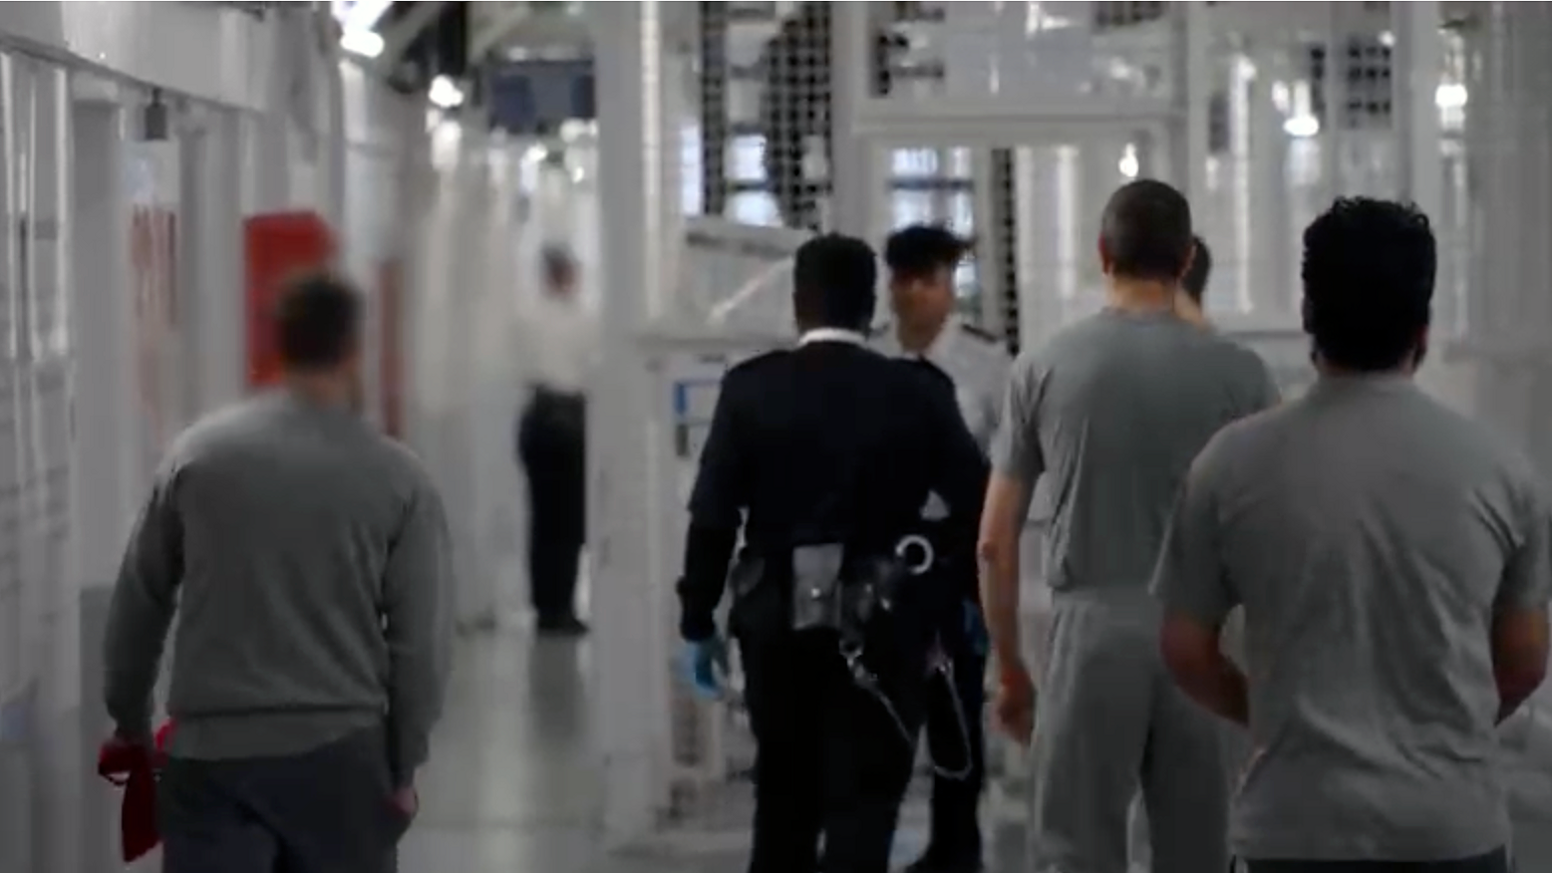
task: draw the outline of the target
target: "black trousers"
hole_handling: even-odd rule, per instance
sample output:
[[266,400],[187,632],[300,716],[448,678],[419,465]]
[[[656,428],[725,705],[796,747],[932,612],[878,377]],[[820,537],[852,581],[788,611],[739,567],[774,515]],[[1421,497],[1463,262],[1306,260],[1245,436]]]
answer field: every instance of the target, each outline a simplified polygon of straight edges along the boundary
[[984,718],[986,656],[975,650],[968,639],[957,638],[948,646],[954,669],[952,695],[949,686],[940,679],[933,682],[928,691],[926,713],[926,735],[931,758],[938,768],[957,775],[968,766],[968,771],[962,779],[951,779],[939,774],[934,777],[931,801],[931,833],[928,854],[931,859],[946,865],[974,867],[981,861],[982,842],[978,816],[980,799],[985,780]]
[[1347,862],[1279,860],[1273,861],[1248,861],[1246,865],[1249,873],[1510,873],[1511,867],[1506,849],[1500,849],[1483,856],[1455,861],[1435,862],[1402,862],[1356,861]]
[[[740,639],[740,653],[746,677],[746,701],[758,749],[755,770],[756,806],[749,873],[887,873],[899,809],[912,775],[914,747],[880,703],[857,688],[846,671],[834,634],[811,632],[802,635],[784,634],[754,645]],[[920,725],[920,703],[913,703],[908,689],[895,688],[893,696],[901,719],[912,737]]]
[[585,541],[586,518],[585,439],[585,405],[582,396],[539,389],[520,419],[517,449],[527,477],[530,497],[528,554],[532,604],[541,624],[564,621],[574,616],[576,587],[581,549]]
[[164,845],[163,873],[391,873],[395,867],[395,847],[409,823],[391,802],[392,789],[384,730],[358,733],[308,753],[291,757],[201,761],[174,758],[165,766],[158,782],[158,821]]

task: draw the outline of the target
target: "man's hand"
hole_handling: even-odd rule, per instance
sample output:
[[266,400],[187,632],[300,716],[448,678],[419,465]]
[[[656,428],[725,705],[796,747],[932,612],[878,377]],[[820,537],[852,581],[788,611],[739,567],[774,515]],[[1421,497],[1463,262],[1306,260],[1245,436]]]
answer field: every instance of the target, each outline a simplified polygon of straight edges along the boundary
[[989,634],[978,604],[972,601],[965,601],[963,607],[964,633],[967,641],[975,655],[985,658],[989,653],[990,647]]
[[681,657],[681,669],[685,679],[697,697],[710,701],[720,700],[723,695],[723,677],[728,671],[727,648],[720,636],[714,635],[702,641],[686,641]]
[[1160,647],[1165,666],[1177,685],[1197,703],[1217,715],[1242,726],[1248,727],[1248,682],[1242,671],[1220,650],[1221,620],[1211,625],[1181,612],[1167,612],[1162,626]]
[[1033,730],[1035,695],[1034,686],[1026,666],[1020,661],[1001,668],[995,703],[995,714],[999,726],[1007,735],[1021,746],[1027,747],[1031,741]]
[[413,786],[406,786],[397,789],[392,793],[391,801],[395,809],[405,818],[406,822],[413,821],[419,813],[419,802],[418,793]]

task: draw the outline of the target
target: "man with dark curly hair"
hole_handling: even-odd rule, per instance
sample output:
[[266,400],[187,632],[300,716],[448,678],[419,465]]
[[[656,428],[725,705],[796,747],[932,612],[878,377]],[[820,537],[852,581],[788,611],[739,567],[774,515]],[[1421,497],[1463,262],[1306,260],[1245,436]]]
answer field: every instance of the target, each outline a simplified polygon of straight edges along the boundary
[[[1197,458],[1183,487],[1153,584],[1166,612],[1162,646],[1168,668],[1183,691],[1220,717],[1248,727],[1254,750],[1231,820],[1232,847],[1254,873],[1506,873],[1510,825],[1496,729],[1543,680],[1548,658],[1547,603],[1552,597],[1552,510],[1529,464],[1477,423],[1427,396],[1412,379],[1427,350],[1437,248],[1427,217],[1409,205],[1362,198],[1339,200],[1304,232],[1303,317],[1320,377],[1307,396],[1225,428]],[[1234,606],[1243,606],[1249,677],[1221,654],[1220,629]]]

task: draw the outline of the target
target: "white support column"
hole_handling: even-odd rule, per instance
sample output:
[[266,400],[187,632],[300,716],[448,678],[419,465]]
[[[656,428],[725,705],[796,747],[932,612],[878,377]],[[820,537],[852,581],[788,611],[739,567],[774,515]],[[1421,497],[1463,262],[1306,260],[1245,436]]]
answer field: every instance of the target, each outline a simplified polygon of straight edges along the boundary
[[16,521],[6,541],[7,555],[0,581],[0,614],[10,619],[0,625],[0,724],[0,870],[32,868],[37,818],[35,762],[37,754],[36,707],[39,675],[41,576],[36,538],[36,476],[34,470],[31,400],[36,379],[29,319],[30,300],[29,239],[31,180],[27,174],[33,158],[34,106],[30,65],[13,55],[0,55],[0,227],[5,232],[0,244],[0,300],[0,377],[0,480],[5,484],[4,511]]
[[[1552,370],[1552,302],[1544,285],[1552,264],[1545,228],[1552,217],[1552,105],[1546,99],[1552,80],[1552,4],[1493,2],[1475,5],[1475,26],[1469,33],[1471,57],[1467,127],[1468,151],[1474,168],[1473,193],[1476,222],[1472,235],[1468,334],[1456,360],[1473,369],[1471,413],[1517,442],[1544,476],[1552,474]],[[1506,766],[1519,776],[1514,798],[1516,862],[1522,869],[1548,869],[1552,862],[1538,843],[1543,826],[1536,812],[1547,807],[1543,784],[1552,765],[1547,739],[1552,733],[1552,689],[1543,687],[1505,727]]]
[[973,235],[976,241],[976,257],[980,295],[978,317],[981,328],[1000,336],[1004,330],[1004,299],[1008,289],[1004,287],[1001,264],[1006,256],[1004,235],[998,224],[1004,217],[997,204],[1007,196],[996,188],[1000,184],[1013,185],[1013,179],[995,171],[994,165],[996,150],[975,146],[970,153]]
[[1329,17],[1325,48],[1325,60],[1322,94],[1325,111],[1321,123],[1319,146],[1322,167],[1321,178],[1323,194],[1320,210],[1344,192],[1344,157],[1347,117],[1347,76],[1348,17],[1345,13],[1346,3],[1334,0],[1327,4]]
[[244,116],[241,125],[244,207],[245,215],[283,210],[290,206],[293,175],[293,150],[289,118],[293,96],[291,92],[300,78],[306,78],[296,70],[299,57],[308,57],[296,44],[305,45],[305,38],[298,38],[289,16],[297,10],[278,7],[274,21],[275,36],[270,41],[268,62],[273,71],[265,78],[264,105],[267,111],[260,114]]
[[1273,51],[1262,49],[1251,56],[1255,72],[1247,87],[1248,110],[1247,119],[1250,125],[1249,172],[1249,220],[1251,262],[1247,266],[1251,314],[1258,323],[1287,323],[1295,309],[1289,284],[1289,257],[1294,232],[1289,223],[1289,187],[1287,181],[1289,138],[1283,128],[1283,121],[1272,100],[1271,89],[1272,82],[1289,80],[1279,69],[1279,59]]
[[831,5],[832,15],[831,47],[833,159],[829,172],[832,188],[829,229],[872,241],[884,223],[874,207],[882,195],[876,145],[871,141],[858,135],[856,122],[862,106],[871,99],[872,45],[869,3],[836,3]]
[[1552,474],[1552,418],[1546,403],[1552,384],[1548,376],[1552,353],[1547,337],[1552,330],[1552,303],[1545,291],[1545,278],[1552,269],[1552,250],[1543,232],[1552,216],[1552,109],[1546,101],[1548,83],[1552,83],[1552,54],[1546,49],[1552,36],[1552,9],[1545,4],[1490,3],[1483,6],[1479,29],[1472,35],[1474,60],[1469,95],[1468,149],[1480,173],[1475,193],[1479,226],[1473,232],[1471,314],[1463,357],[1475,365],[1473,412],[1519,442],[1545,474]]
[[323,212],[331,227],[343,233],[348,201],[346,159],[348,144],[346,124],[345,94],[342,70],[343,54],[334,35],[337,27],[326,4],[316,4],[311,21],[314,32],[321,30],[327,36],[317,42],[321,44],[321,51],[312,59],[315,73],[320,84],[322,116],[319,123],[321,180]]
[[37,793],[34,826],[34,862],[37,870],[82,870],[80,828],[83,763],[81,756],[81,579],[73,570],[72,501],[71,375],[75,350],[69,326],[72,255],[71,228],[73,169],[71,91],[65,69],[41,63],[33,66],[34,106],[30,260],[33,272],[29,290],[34,372],[33,422],[36,531],[39,540],[42,595],[41,666],[35,722]]
[[1082,296],[1081,277],[1087,274],[1082,258],[1090,251],[1094,225],[1086,222],[1081,151],[1077,145],[1023,147],[1014,151],[1014,169],[1016,190],[1015,213],[1020,232],[1017,241],[1017,273],[1023,280],[1018,290],[1020,346],[1024,349],[1036,348],[1068,322],[1069,311]]
[[1172,5],[1177,11],[1176,42],[1177,76],[1175,82],[1178,117],[1169,150],[1172,174],[1171,182],[1186,195],[1193,206],[1207,203],[1206,167],[1211,86],[1212,31],[1205,1],[1187,0]]
[[239,117],[235,111],[211,108],[201,111],[182,134],[179,158],[181,163],[179,245],[181,288],[179,330],[190,367],[186,386],[190,393],[183,407],[192,418],[240,398],[244,390],[246,349],[241,154]]
[[244,168],[247,179],[244,198],[245,214],[253,214],[286,209],[290,205],[291,148],[285,119],[270,115],[245,117],[243,125]]
[[666,238],[661,225],[662,171],[662,3],[589,3],[595,50],[599,128],[598,193],[601,205],[601,365],[588,406],[588,543],[599,714],[598,753],[603,772],[603,833],[608,845],[618,846],[649,835],[666,805],[671,721],[667,703],[673,653],[664,605],[669,588],[652,559],[659,502],[653,490],[670,484],[653,481],[654,431],[650,426],[652,393],[637,338],[647,319],[665,309],[664,250],[678,241]]
[[[73,192],[71,328],[75,350],[72,501],[73,510],[72,571],[81,584],[82,760],[94,760],[96,742],[111,730],[100,704],[103,678],[100,650],[108,601],[122,546],[136,508],[146,452],[139,419],[132,290],[128,282],[130,212],[123,173],[126,161],[125,117],[117,102],[79,99],[73,106],[75,169]],[[106,873],[120,868],[116,855],[118,825],[114,793],[92,773],[85,773],[79,833],[84,873]]]
[[1436,223],[1442,221],[1443,183],[1442,159],[1439,146],[1440,128],[1437,94],[1442,72],[1442,51],[1440,5],[1436,0],[1393,3],[1391,9],[1395,42],[1392,56],[1393,112],[1400,174],[1399,195],[1412,201]]
[[[693,74],[690,59],[680,52],[670,52],[665,48],[662,58],[661,88],[662,100],[659,127],[662,145],[659,149],[663,171],[659,204],[663,240],[671,241],[662,251],[663,298],[658,301],[652,315],[681,311],[682,301],[675,299],[680,289],[677,279],[683,261],[682,254],[685,222],[683,189],[685,172],[683,131],[691,114],[689,99]],[[589,199],[593,208],[588,218],[594,218],[601,212],[596,196]],[[597,173],[597,154],[595,149],[592,172]],[[590,190],[595,179],[589,179],[585,190]]]

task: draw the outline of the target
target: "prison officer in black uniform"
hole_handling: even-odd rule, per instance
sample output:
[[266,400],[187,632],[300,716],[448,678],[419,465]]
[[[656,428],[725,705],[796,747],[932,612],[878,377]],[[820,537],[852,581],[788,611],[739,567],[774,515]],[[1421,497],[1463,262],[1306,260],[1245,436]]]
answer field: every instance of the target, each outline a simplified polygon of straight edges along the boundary
[[[828,544],[841,543],[837,586],[851,592],[877,556],[891,555],[921,524],[922,508],[935,496],[948,506],[950,532],[936,540],[936,561],[972,561],[986,465],[956,406],[952,382],[931,362],[888,358],[866,347],[863,334],[874,310],[877,269],[872,249],[858,239],[829,235],[808,241],[796,254],[793,303],[801,338],[796,349],[771,352],[734,367],[725,375],[692,494],[684,573],[679,587],[686,673],[705,694],[718,692],[715,669],[725,656],[714,615],[726,587],[734,589],[728,624],[746,676],[745,698],[758,747],[751,873],[885,873],[900,804],[911,777],[933,640],[942,622],[959,622],[958,604],[971,593],[949,589],[935,572],[907,578],[897,589],[884,631],[869,623],[861,675],[841,652],[849,633],[810,620],[810,595],[822,588]],[[745,545],[731,574],[728,567],[741,528]]]

